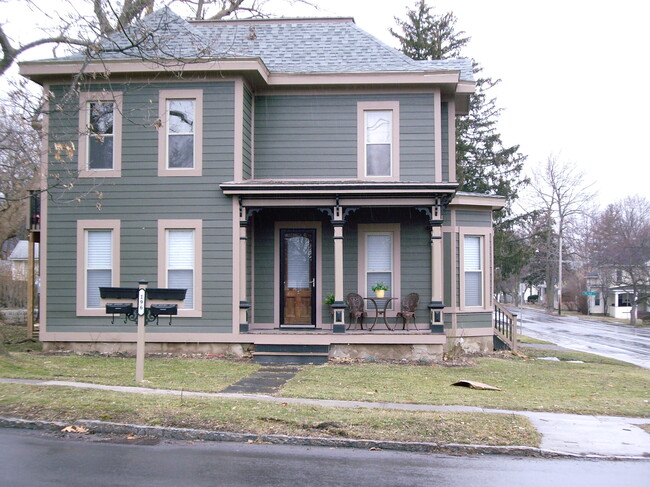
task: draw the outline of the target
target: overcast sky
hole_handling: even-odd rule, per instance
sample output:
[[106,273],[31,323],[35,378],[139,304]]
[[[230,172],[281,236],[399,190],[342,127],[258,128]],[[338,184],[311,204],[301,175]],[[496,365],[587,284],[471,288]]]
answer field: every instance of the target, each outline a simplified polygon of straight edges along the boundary
[[[647,86],[650,69],[650,2],[642,0],[547,0],[540,2],[521,0],[428,0],[438,13],[453,11],[458,20],[457,27],[472,38],[463,55],[477,59],[487,75],[502,80],[499,86],[491,90],[503,112],[500,118],[500,130],[505,143],[509,145],[519,144],[521,152],[528,156],[527,170],[543,162],[552,154],[577,165],[584,171],[586,180],[595,182],[601,204],[607,204],[632,194],[650,195],[650,149],[645,145],[650,139],[650,101]],[[357,25],[394,47],[399,47],[387,29],[395,27],[394,16],[405,18],[406,7],[413,7],[416,0],[322,0],[322,14],[354,17]]]
[[[540,2],[521,0],[428,0],[438,13],[453,11],[458,20],[457,27],[472,38],[463,55],[476,59],[483,66],[485,75],[503,80],[492,92],[503,111],[499,126],[505,145],[519,144],[521,152],[528,156],[527,171],[542,163],[551,155],[576,164],[584,171],[586,181],[593,182],[603,206],[633,193],[650,197],[650,156],[646,141],[650,140],[650,99],[646,85],[650,71],[650,2],[642,0],[547,0]],[[387,30],[395,25],[394,16],[405,18],[406,7],[415,6],[415,0],[312,0],[321,6],[320,11],[298,5],[288,7],[286,1],[270,0],[268,10],[280,16],[339,16],[354,17],[357,25],[393,47],[399,47]],[[20,15],[4,6],[0,15],[4,19],[34,19],[33,15]]]

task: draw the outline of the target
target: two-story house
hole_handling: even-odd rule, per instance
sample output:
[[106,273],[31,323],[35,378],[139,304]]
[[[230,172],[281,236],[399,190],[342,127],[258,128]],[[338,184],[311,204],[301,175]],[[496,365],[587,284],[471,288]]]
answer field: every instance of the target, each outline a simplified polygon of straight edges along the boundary
[[[107,316],[98,289],[103,286],[134,286],[142,279],[159,288],[186,288],[187,296],[172,325],[147,326],[147,348],[152,351],[201,351],[215,353],[273,350],[272,346],[316,346],[328,356],[438,358],[445,348],[457,343],[483,350],[492,348],[492,212],[504,205],[501,197],[458,193],[455,160],[455,117],[466,113],[475,84],[470,60],[414,61],[359,29],[351,18],[218,21],[185,21],[166,8],[144,18],[156,59],[141,57],[147,46],[86,56],[21,63],[21,74],[41,84],[48,95],[42,188],[50,192],[41,205],[41,338],[46,348],[133,350],[134,324]],[[369,299],[378,281],[389,287],[385,299],[365,300],[365,327],[350,319],[345,298],[352,292]],[[414,320],[405,329],[397,315],[409,293],[419,294]],[[112,46],[127,45],[131,40],[116,33]],[[385,315],[375,320],[375,302]],[[323,302],[329,294],[335,295],[331,307]]]

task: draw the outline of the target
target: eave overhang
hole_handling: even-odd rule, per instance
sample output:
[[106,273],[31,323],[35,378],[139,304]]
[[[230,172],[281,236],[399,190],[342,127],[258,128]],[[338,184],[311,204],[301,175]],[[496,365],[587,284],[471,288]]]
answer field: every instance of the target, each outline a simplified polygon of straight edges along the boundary
[[243,206],[253,207],[274,206],[332,206],[336,205],[347,206],[392,206],[433,205],[441,198],[447,200],[451,199],[457,188],[457,183],[386,182],[374,182],[354,180],[311,180],[307,181],[287,180],[278,181],[264,180],[250,180],[238,182],[233,181],[223,183],[219,186],[225,195],[241,198]]
[[476,193],[471,193],[457,192],[449,204],[450,208],[462,206],[464,209],[468,207],[475,207],[484,209],[489,208],[494,211],[504,208],[506,203],[506,197],[495,195],[488,195]]
[[[248,80],[254,88],[276,88],[296,86],[313,87],[336,86],[340,87],[364,85],[371,86],[420,86],[435,85],[447,93],[455,93],[459,100],[466,99],[474,90],[475,82],[460,80],[460,71],[456,70],[386,71],[364,72],[327,72],[289,73],[271,72],[262,59],[258,57],[240,58],[216,59],[203,61],[175,59],[176,60],[144,61],[140,59],[124,60],[101,60],[86,62],[78,60],[40,61],[26,61],[19,63],[19,73],[41,85],[49,80],[72,76],[82,71],[89,77],[96,77],[101,80],[110,76],[115,78],[152,73],[169,73],[170,75],[205,76],[210,73],[225,76],[241,76]],[[462,110],[464,103],[460,101],[459,106]]]

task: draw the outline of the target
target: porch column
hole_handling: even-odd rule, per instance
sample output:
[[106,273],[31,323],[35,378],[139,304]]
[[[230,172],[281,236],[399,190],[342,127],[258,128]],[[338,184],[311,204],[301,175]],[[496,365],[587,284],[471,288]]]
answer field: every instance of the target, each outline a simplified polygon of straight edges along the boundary
[[248,311],[250,308],[250,304],[247,299],[247,245],[248,221],[246,208],[240,202],[240,213],[239,217],[240,223],[240,237],[239,244],[240,248],[239,257],[239,297],[240,301],[239,322],[239,332],[249,332]]
[[344,285],[344,280],[343,273],[344,269],[343,260],[343,231],[344,221],[342,207],[338,205],[334,207],[332,222],[334,229],[334,274],[335,284],[334,289],[335,301],[331,306],[333,313],[334,320],[333,329],[333,333],[345,333],[345,304],[343,299]]
[[444,333],[443,305],[444,291],[443,285],[444,279],[444,267],[442,241],[442,225],[443,221],[441,200],[439,198],[436,203],[431,209],[431,218],[430,222],[431,228],[431,284],[432,294],[431,301],[428,307],[430,311],[430,328],[432,333]]

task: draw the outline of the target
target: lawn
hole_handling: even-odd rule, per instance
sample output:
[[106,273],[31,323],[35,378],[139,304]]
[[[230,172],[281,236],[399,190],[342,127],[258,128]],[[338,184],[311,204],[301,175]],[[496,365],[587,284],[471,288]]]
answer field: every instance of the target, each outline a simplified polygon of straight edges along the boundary
[[444,443],[478,444],[501,446],[539,446],[540,436],[527,419],[516,415],[494,414],[419,412],[320,407],[262,402],[251,400],[186,398],[169,396],[150,396],[93,390],[83,390],[67,387],[45,387],[11,384],[0,384],[0,416],[63,422],[73,422],[80,419],[94,419],[112,422],[260,434],[280,434],[300,436]]
[[[135,359],[129,358],[82,355],[58,355],[11,353],[10,357],[0,357],[0,377],[75,381],[111,385],[122,385],[135,386],[139,384],[134,381],[135,373]],[[210,392],[217,392],[231,384],[251,374],[258,369],[257,365],[250,362],[209,358],[146,358],[145,363],[145,378],[144,387]]]
[[[374,364],[337,365],[333,364],[308,367],[283,387],[281,394],[290,397],[429,404],[438,405],[463,405],[489,408],[648,417],[650,413],[650,371],[626,364],[616,363],[597,357],[593,362],[579,363],[541,361],[527,358],[477,358],[476,366],[458,367]],[[482,391],[450,385],[460,380],[473,380],[501,388],[503,391]],[[595,356],[570,352],[563,354],[565,358],[586,358]],[[550,351],[541,351],[548,355]],[[554,356],[560,352],[551,352]]]

